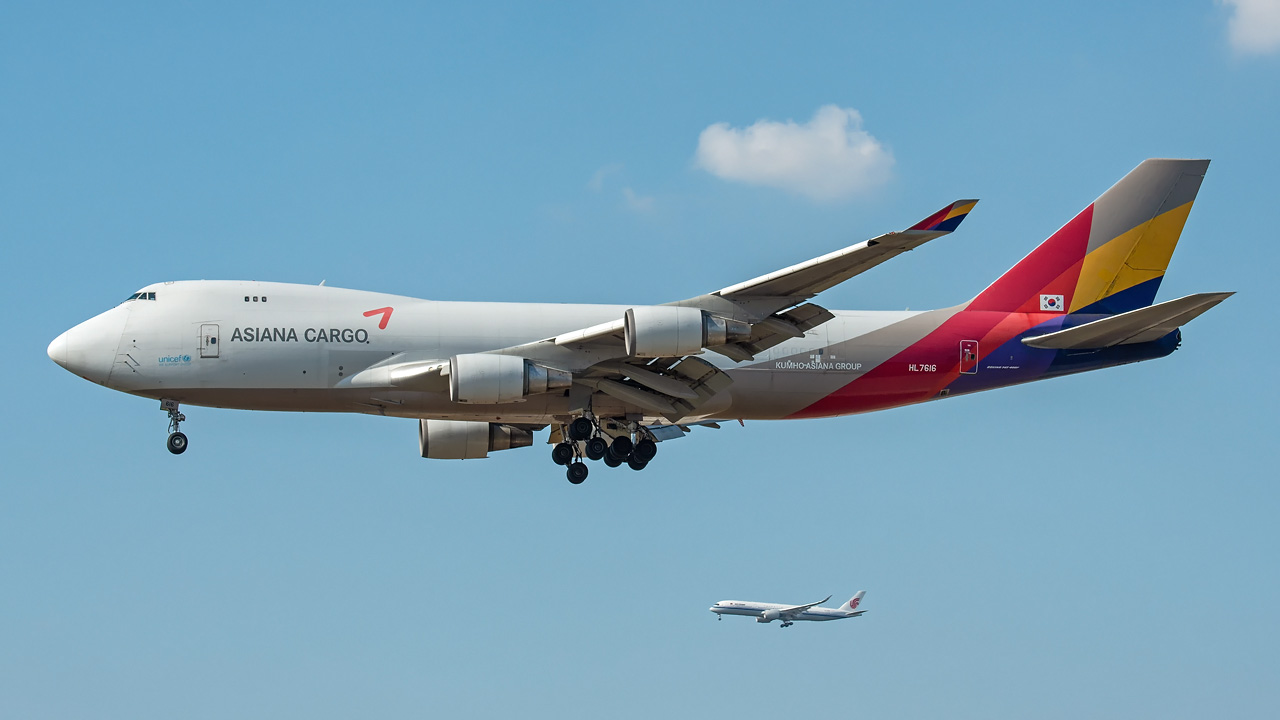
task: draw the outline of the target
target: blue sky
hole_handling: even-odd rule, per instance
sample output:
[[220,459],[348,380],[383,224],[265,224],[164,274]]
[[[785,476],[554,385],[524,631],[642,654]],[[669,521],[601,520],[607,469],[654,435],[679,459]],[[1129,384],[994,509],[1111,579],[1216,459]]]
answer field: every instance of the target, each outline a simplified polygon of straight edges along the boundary
[[[1275,437],[1275,205],[1280,66],[1275,4],[1202,2],[835,4],[474,5],[463,9],[299,3],[196,5],[9,4],[0,9],[0,262],[11,383],[0,442],[0,716],[28,718],[507,717],[790,717],[856,713],[859,717],[1273,717],[1280,712]],[[572,488],[540,447],[469,463],[418,459],[413,422],[372,417],[268,414],[191,408],[186,456],[164,452],[165,417],[152,403],[87,384],[47,360],[52,337],[154,281],[211,277],[320,283],[438,299],[648,303],[693,296],[910,224],[959,197],[983,198],[958,232],[822,295],[830,308],[893,309],[949,306],[970,297],[1143,159],[1156,156],[1214,159],[1160,297],[1229,289],[1240,293],[1184,330],[1184,346],[1168,359],[922,406],[840,419],[727,427],[668,444],[645,473],[601,472]],[[855,112],[877,158],[830,197],[814,197],[809,165],[788,176],[759,156],[720,166],[699,159],[706,129],[805,128],[824,105]],[[728,598],[805,602],[868,589],[863,619],[788,629],[715,619],[705,608]]]

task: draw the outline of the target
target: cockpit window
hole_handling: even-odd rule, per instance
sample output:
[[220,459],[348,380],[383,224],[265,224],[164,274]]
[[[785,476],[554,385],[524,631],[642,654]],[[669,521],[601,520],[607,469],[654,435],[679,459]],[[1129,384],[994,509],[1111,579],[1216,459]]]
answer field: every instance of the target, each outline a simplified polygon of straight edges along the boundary
[[139,292],[131,295],[125,302],[136,300],[156,300],[156,292]]

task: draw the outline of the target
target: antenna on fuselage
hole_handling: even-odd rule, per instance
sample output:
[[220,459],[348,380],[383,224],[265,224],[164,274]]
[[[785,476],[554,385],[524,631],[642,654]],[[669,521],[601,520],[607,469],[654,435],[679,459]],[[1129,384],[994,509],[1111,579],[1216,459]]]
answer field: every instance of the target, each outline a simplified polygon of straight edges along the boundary
[[327,280],[322,280],[319,284],[319,286],[324,286],[326,281]]

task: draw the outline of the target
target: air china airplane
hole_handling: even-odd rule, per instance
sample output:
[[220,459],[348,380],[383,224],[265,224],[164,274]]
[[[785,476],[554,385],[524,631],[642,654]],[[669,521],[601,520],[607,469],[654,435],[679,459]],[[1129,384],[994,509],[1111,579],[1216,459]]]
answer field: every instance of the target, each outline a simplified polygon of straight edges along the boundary
[[551,456],[574,484],[588,477],[584,458],[641,470],[656,456],[657,443],[721,421],[833,417],[901,406],[1166,356],[1182,342],[1179,327],[1232,295],[1228,292],[1198,294],[1152,304],[1210,161],[1153,159],[1142,163],[973,299],[952,307],[922,312],[832,311],[810,301],[815,295],[907,251],[954,231],[977,201],[960,200],[909,227],[714,292],[663,305],[595,305],[443,302],[329,287],[246,281],[170,281],[144,287],[125,302],[64,332],[47,348],[51,360],[85,379],[130,394],[159,400],[169,419],[168,450],[178,455],[188,448],[181,405],[281,411],[355,412],[417,419],[423,458],[466,459],[533,444],[533,432],[550,427]]
[[866,591],[859,591],[845,604],[838,608],[830,608],[816,607],[829,600],[831,596],[817,602],[801,605],[792,606],[781,604],[738,601],[719,601],[708,610],[717,614],[719,621],[725,614],[756,617],[757,622],[766,623],[781,619],[781,628],[789,627],[796,621],[828,621],[862,616],[866,611],[857,609]]

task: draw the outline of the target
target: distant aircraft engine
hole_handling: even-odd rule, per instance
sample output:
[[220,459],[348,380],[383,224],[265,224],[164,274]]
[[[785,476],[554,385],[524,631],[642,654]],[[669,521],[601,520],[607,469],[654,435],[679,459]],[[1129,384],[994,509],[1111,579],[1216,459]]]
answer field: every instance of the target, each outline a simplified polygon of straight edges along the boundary
[[628,309],[624,317],[625,352],[631,357],[646,358],[688,355],[698,353],[703,349],[750,338],[751,329],[748,323],[712,315],[696,308],[673,306],[647,306]]
[[462,403],[481,403],[486,404],[516,402],[527,396],[570,387],[573,375],[565,371],[545,367],[516,356],[488,354],[460,354],[450,358],[450,396],[452,401]]
[[776,610],[767,610],[761,613],[761,615],[757,618],[757,622],[764,623],[768,623],[779,618],[780,616],[780,611],[775,609]]
[[476,459],[485,458],[489,452],[531,446],[533,441],[532,431],[508,425],[482,422],[421,419],[420,424],[420,449],[422,457],[434,459]]

